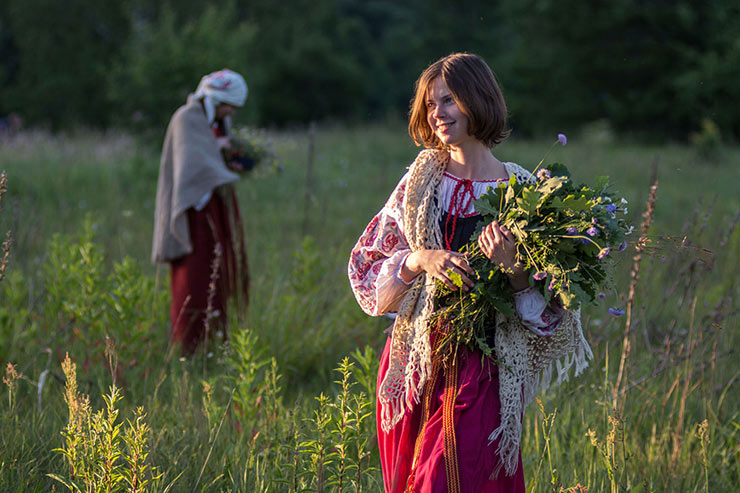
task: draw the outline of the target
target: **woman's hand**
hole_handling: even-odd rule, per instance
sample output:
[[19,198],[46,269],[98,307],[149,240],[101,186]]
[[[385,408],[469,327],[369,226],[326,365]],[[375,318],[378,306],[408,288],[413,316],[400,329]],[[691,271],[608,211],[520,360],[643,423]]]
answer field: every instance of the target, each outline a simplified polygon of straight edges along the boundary
[[220,151],[225,152],[230,152],[231,148],[231,142],[229,137],[227,136],[222,136],[216,138],[217,143]]
[[482,251],[490,260],[501,268],[506,273],[513,288],[517,291],[524,289],[528,286],[528,275],[523,269],[521,264],[517,260],[517,256],[515,240],[513,234],[507,229],[499,225],[497,221],[493,221],[484,228],[478,239],[478,243]]
[[230,169],[234,171],[239,172],[244,171],[244,167],[240,162],[236,161],[229,161],[227,164]]
[[407,282],[409,282],[420,273],[424,272],[439,280],[452,291],[458,289],[451,276],[458,274],[463,282],[462,289],[467,291],[473,287],[474,283],[468,276],[473,274],[473,270],[468,264],[466,257],[461,253],[445,250],[419,250],[408,255],[402,267],[401,274],[402,278]]

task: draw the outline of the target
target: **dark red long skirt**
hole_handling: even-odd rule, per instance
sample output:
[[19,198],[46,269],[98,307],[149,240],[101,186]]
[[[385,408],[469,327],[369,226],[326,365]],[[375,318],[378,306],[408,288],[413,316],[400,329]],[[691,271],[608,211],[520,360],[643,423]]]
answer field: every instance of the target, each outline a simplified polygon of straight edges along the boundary
[[[226,309],[229,298],[238,291],[242,298],[237,301],[245,308],[248,300],[248,273],[239,213],[234,191],[228,188],[225,198],[216,190],[204,209],[197,211],[191,208],[187,212],[190,235],[193,248],[192,253],[170,262],[171,292],[171,341],[181,344],[183,354],[192,354],[206,337],[206,331],[210,338],[219,332],[227,339],[227,320]],[[216,276],[213,275],[214,260],[217,256],[215,252],[217,243],[221,248],[221,254],[216,267]],[[211,318],[207,320],[209,309],[209,296],[211,296]]]
[[[499,457],[496,453],[497,442],[488,445],[488,436],[500,423],[500,403],[498,389],[498,367],[488,360],[482,364],[479,353],[469,353],[461,356],[457,394],[453,410],[461,491],[465,493],[526,493],[520,453],[518,469],[513,476],[507,476],[503,470],[494,481],[488,478],[499,463]],[[418,434],[421,417],[421,405],[415,405],[387,434],[382,431],[378,414],[378,438],[382,472],[386,493],[400,493],[406,491],[412,469],[415,442]],[[448,492],[444,453],[444,442],[442,428],[442,414],[444,379],[440,376],[434,389],[430,416],[422,442],[418,464],[414,473],[413,492],[426,493],[444,493]],[[378,386],[389,367],[390,337],[382,354],[378,375]]]

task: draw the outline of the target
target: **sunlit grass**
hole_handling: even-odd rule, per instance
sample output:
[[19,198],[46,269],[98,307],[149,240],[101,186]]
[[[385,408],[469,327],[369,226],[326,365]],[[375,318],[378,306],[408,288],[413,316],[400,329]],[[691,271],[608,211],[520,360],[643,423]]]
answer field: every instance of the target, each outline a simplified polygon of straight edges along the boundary
[[[296,481],[315,490],[320,466],[314,455],[329,451],[339,435],[327,431],[322,448],[317,442],[317,395],[324,392],[334,413],[342,391],[334,367],[355,348],[369,345],[380,352],[388,320],[365,317],[355,302],[345,275],[349,250],[373,214],[377,212],[417,151],[398,124],[350,128],[328,127],[317,131],[311,173],[307,174],[309,139],[305,130],[264,134],[285,167],[283,173],[246,176],[237,186],[252,269],[252,297],[247,320],[232,319],[233,349],[215,351],[213,357],[181,361],[166,345],[168,270],[149,264],[159,151],[125,135],[85,133],[61,138],[35,133],[1,149],[0,168],[8,172],[8,189],[1,201],[0,234],[12,229],[14,237],[5,277],[0,283],[0,364],[14,362],[21,373],[12,400],[0,399],[0,490],[50,491],[48,473],[65,474],[63,458],[50,450],[61,446],[66,417],[60,364],[66,351],[77,363],[81,390],[90,396],[93,409],[100,409],[113,377],[104,353],[106,333],[116,340],[120,358],[116,377],[122,389],[121,417],[143,405],[150,431],[151,460],[165,476],[160,489],[174,481],[174,492],[198,484],[207,491],[289,491]],[[528,487],[534,491],[578,491],[581,485],[592,491],[728,491],[740,482],[738,451],[740,420],[737,382],[740,372],[731,352],[738,341],[737,284],[740,238],[737,226],[740,148],[724,148],[716,161],[703,160],[689,147],[677,145],[654,146],[581,140],[575,134],[549,157],[567,164],[578,182],[604,173],[629,203],[631,221],[638,224],[645,205],[653,160],[659,161],[658,201],[637,284],[626,391],[614,399],[615,376],[621,355],[625,319],[607,314],[607,307],[625,305],[634,251],[630,248],[617,263],[616,288],[601,305],[585,308],[583,320],[596,357],[586,374],[553,390],[528,409],[524,419],[523,456]],[[497,157],[533,168],[551,142],[511,139],[496,150]],[[378,472],[366,470],[364,488],[378,490]],[[378,467],[376,445],[368,443],[369,464]],[[373,369],[367,368],[358,378],[373,383]],[[334,465],[328,465],[324,473],[328,484]],[[285,476],[277,483],[275,469]]]

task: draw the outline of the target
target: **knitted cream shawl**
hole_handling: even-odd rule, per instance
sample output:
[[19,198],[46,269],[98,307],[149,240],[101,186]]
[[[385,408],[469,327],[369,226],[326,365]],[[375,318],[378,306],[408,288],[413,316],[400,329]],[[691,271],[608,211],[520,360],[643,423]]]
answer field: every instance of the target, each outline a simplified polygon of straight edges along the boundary
[[[499,386],[501,425],[489,433],[489,444],[499,438],[498,452],[502,462],[492,473],[492,478],[504,467],[509,476],[517,470],[523,411],[539,390],[548,387],[555,369],[558,382],[568,378],[568,370],[575,364],[575,375],[579,374],[587,365],[592,353],[582,333],[579,310],[565,314],[554,334],[540,337],[524,327],[518,317],[508,318],[496,313],[495,354],[501,364],[499,370]],[[425,384],[431,375],[430,320],[434,309],[435,279],[422,273],[416,279],[402,301],[392,332],[389,368],[379,387],[381,426],[386,433],[403,417],[406,407],[410,409],[419,402]],[[404,199],[404,233],[412,251],[443,248],[440,221],[442,210],[436,192],[449,159],[449,153],[427,148],[421,152],[409,169]],[[514,163],[505,163],[508,173],[524,180],[532,180],[531,174]]]

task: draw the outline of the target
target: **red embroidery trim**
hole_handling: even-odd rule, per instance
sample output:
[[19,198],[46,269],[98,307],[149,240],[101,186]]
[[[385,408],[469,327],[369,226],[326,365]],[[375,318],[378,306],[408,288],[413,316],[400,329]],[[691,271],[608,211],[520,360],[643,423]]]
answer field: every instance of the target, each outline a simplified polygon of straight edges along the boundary
[[[474,198],[473,184],[472,180],[454,178],[457,182],[450,203],[449,210],[445,226],[445,245],[447,250],[451,250],[451,242],[454,237],[458,217],[465,214],[470,204]],[[450,219],[452,219],[452,227],[451,232],[449,227]]]

